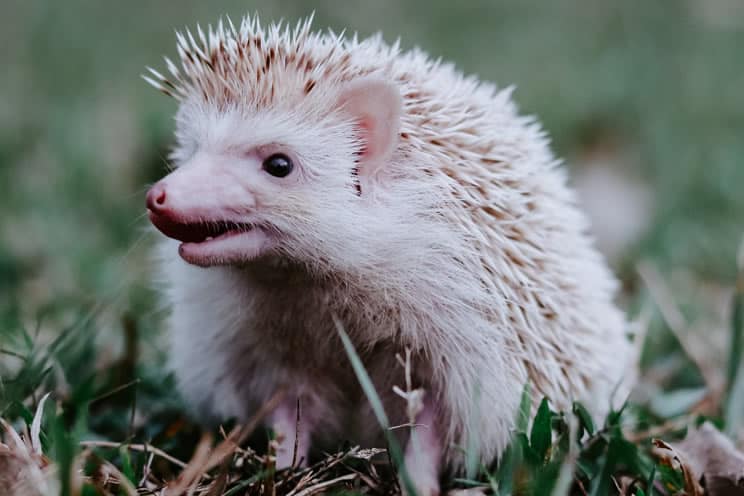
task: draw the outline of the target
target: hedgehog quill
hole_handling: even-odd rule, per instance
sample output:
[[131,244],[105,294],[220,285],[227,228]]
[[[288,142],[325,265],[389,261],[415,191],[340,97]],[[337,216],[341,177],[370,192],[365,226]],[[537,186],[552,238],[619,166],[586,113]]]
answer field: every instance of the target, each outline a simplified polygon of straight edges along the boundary
[[[423,407],[416,418],[418,447],[405,450],[408,471],[419,494],[438,494],[441,471],[463,467],[462,449],[475,434],[479,458],[486,464],[499,455],[510,440],[524,384],[530,383],[535,402],[546,395],[556,408],[569,408],[573,400],[586,400],[598,418],[625,395],[630,382],[631,351],[624,314],[612,303],[618,285],[588,234],[589,226],[538,122],[519,114],[510,91],[462,74],[451,64],[434,61],[418,49],[408,51],[386,44],[380,35],[361,40],[312,30],[310,18],[290,27],[273,24],[263,28],[256,18],[244,18],[238,27],[229,22],[177,35],[178,65],[166,57],[167,77],[152,68],[146,81],[179,101],[172,159],[175,169],[148,190],[147,206],[152,224],[164,234],[158,246],[159,274],[171,310],[168,323],[172,363],[182,394],[203,419],[248,418],[280,388],[289,393],[266,422],[283,436],[276,458],[280,469],[310,456],[311,451],[348,439],[371,447],[384,438],[353,372],[333,322],[337,316],[355,345],[394,425],[406,423],[406,404],[391,390],[405,381],[395,354],[412,350],[414,386],[425,389]],[[297,400],[301,403],[301,429],[296,433]]]

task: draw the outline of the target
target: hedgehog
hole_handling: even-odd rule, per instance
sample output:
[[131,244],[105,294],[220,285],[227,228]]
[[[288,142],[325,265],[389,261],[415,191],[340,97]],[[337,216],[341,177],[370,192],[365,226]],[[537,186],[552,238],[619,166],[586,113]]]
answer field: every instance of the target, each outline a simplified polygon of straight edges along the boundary
[[[314,30],[311,16],[291,26],[282,22],[265,26],[249,15],[237,26],[228,18],[205,30],[176,32],[179,64],[166,57],[167,75],[150,68],[145,80],[178,102],[172,171],[150,188],[145,199],[150,221],[162,234],[157,245],[157,279],[170,310],[167,322],[172,369],[184,399],[204,423],[231,417],[245,422],[282,391],[263,421],[277,433],[276,463],[279,468],[306,463],[313,453],[348,440],[367,446],[386,439],[343,346],[340,327],[354,346],[393,425],[412,425],[395,431],[405,445],[405,467],[418,494],[439,494],[442,474],[464,469],[466,448],[484,464],[496,459],[511,441],[523,392],[528,391],[534,405],[545,396],[556,409],[567,409],[577,400],[585,402],[598,419],[622,400],[632,380],[627,320],[614,301],[619,285],[596,247],[561,162],[553,156],[546,133],[535,118],[519,114],[510,87],[497,88],[421,51],[386,43],[380,33],[367,38]],[[423,394],[414,410],[393,391],[407,380],[397,357],[410,355],[410,384]]]

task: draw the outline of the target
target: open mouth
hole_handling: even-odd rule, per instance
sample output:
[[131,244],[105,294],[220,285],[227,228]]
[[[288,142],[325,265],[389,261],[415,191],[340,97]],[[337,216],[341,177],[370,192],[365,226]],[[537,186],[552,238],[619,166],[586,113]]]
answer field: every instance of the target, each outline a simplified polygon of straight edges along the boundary
[[150,219],[157,228],[164,234],[169,237],[185,243],[200,243],[233,234],[240,234],[254,229],[254,225],[250,224],[227,221],[195,222],[182,223],[174,221],[166,217],[150,214]]
[[152,224],[168,237],[180,241],[179,254],[184,260],[194,265],[205,266],[233,264],[247,261],[256,258],[270,248],[270,238],[264,228],[257,224],[222,221],[181,222],[170,217],[156,214],[150,211],[149,216]]

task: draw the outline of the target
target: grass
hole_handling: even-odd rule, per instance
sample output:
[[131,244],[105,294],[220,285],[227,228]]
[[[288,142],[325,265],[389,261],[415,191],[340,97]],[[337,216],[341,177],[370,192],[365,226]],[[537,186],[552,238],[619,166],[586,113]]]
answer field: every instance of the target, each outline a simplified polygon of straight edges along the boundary
[[[596,2],[591,0],[468,2],[429,1],[344,3],[322,0],[315,4],[317,25],[371,32],[381,28],[389,41],[401,35],[404,46],[417,45],[501,85],[517,84],[516,98],[525,111],[539,115],[576,178],[601,162],[638,181],[653,194],[642,233],[622,248],[612,262],[623,283],[622,303],[645,328],[640,380],[630,404],[593,427],[579,404],[569,413],[540,408],[531,423],[524,422],[498,466],[472,467],[466,479],[446,478],[447,487],[483,486],[498,494],[613,494],[617,484],[635,494],[670,494],[690,483],[681,468],[659,454],[651,439],[680,440],[689,428],[709,419],[738,442],[744,423],[744,367],[741,361],[744,283],[736,264],[744,217],[744,140],[744,67],[739,62],[744,39],[744,12],[737,2],[722,0]],[[161,339],[163,311],[149,285],[148,239],[142,232],[143,188],[162,175],[172,128],[173,103],[147,87],[138,77],[145,65],[158,64],[161,54],[174,54],[173,28],[259,10],[263,18],[296,18],[310,11],[302,2],[186,1],[178,4],[105,4],[84,0],[59,3],[9,1],[0,23],[3,38],[0,123],[0,412],[16,431],[31,430],[41,397],[52,392],[40,414],[41,465],[57,468],[52,477],[64,494],[126,493],[132,487],[159,487],[185,473],[213,464],[199,490],[228,494],[281,493],[336,481],[320,490],[385,492],[396,489],[387,454],[345,448],[305,472],[277,472],[262,454],[234,445],[244,431],[204,431],[189,418],[162,363],[168,352]],[[203,455],[209,443],[222,446],[223,457],[215,461]]]
[[[136,494],[135,487],[145,494],[155,494],[170,480],[173,493],[191,488],[193,494],[270,494],[320,490],[359,491],[383,494],[397,489],[383,450],[361,451],[355,447],[343,449],[308,468],[277,472],[271,463],[272,442],[263,454],[240,446],[257,424],[203,432],[183,415],[178,399],[172,395],[169,381],[156,366],[137,363],[128,353],[102,370],[95,366],[95,349],[89,317],[63,330],[54,341],[37,347],[34,335],[21,326],[9,335],[2,353],[18,362],[15,374],[3,376],[0,416],[13,421],[11,430],[39,435],[38,450],[47,457],[37,462],[44,467],[53,461],[57,471],[48,477],[58,482],[62,494]],[[681,467],[670,466],[668,460],[653,455],[654,438],[680,439],[686,430],[710,419],[732,432],[739,432],[744,421],[739,400],[744,383],[740,348],[733,346],[727,369],[737,371],[722,392],[708,390],[692,411],[662,419],[645,406],[632,403],[610,413],[602,426],[595,426],[583,405],[575,403],[571,412],[553,412],[544,399],[530,422],[529,384],[525,389],[513,442],[496,465],[479,467],[467,478],[451,478],[446,485],[455,488],[480,488],[496,494],[609,494],[622,487],[626,494],[693,494]],[[388,422],[371,383],[348,338],[344,342],[355,370],[383,426]],[[744,290],[734,295],[731,340],[741,340],[741,313],[744,308]],[[390,435],[391,457],[398,468],[403,469],[400,448]],[[38,396],[41,391],[55,391],[56,405]]]

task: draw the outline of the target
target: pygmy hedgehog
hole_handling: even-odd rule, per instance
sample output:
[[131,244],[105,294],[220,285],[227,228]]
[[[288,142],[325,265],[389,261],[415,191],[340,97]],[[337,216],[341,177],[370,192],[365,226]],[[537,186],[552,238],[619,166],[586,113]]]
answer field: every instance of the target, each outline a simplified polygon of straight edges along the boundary
[[[624,317],[612,302],[617,284],[587,233],[588,225],[538,123],[518,114],[509,89],[498,89],[420,52],[387,45],[379,35],[362,40],[312,31],[310,18],[292,27],[261,26],[256,18],[245,18],[238,28],[230,22],[176,37],[180,66],[166,58],[168,77],[152,69],[146,81],[178,101],[174,170],[148,190],[149,219],[165,236],[158,250],[165,297],[172,309],[168,322],[172,362],[182,394],[204,418],[249,418],[280,389],[287,393],[266,420],[281,436],[276,462],[280,468],[307,458],[310,448],[346,441],[379,443],[381,433],[339,338],[337,323],[349,334],[394,424],[407,423],[406,403],[391,390],[406,381],[395,355],[411,351],[414,387],[426,391],[413,420],[419,442],[406,448],[407,470],[420,494],[438,494],[440,471],[463,465],[462,447],[470,446],[485,463],[497,457],[511,438],[522,393],[528,382],[535,402],[546,395],[557,409],[570,407],[572,400],[586,400],[598,416],[606,412],[627,373],[629,350]],[[298,402],[302,411],[298,430],[295,421]]]

